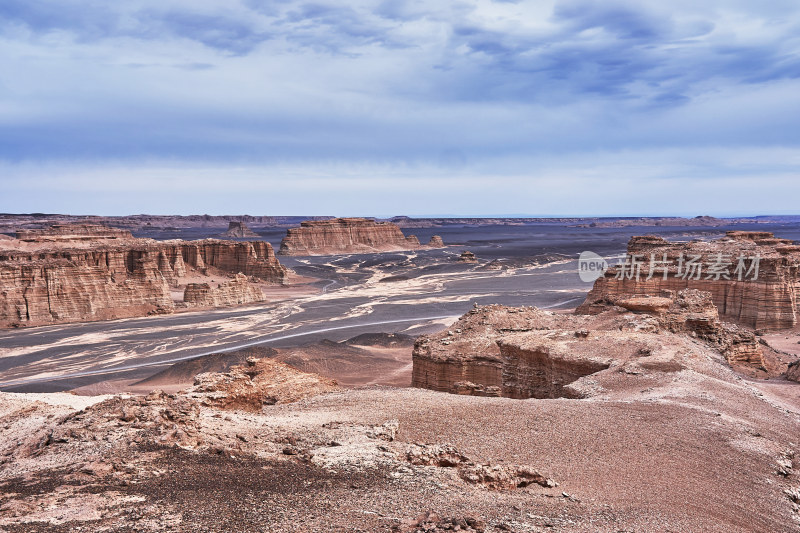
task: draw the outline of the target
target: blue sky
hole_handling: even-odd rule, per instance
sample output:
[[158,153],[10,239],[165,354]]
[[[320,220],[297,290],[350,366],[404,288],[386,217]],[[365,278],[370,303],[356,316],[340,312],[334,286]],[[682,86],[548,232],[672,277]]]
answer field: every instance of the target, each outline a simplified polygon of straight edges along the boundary
[[525,213],[535,215],[739,215],[800,213],[800,3],[793,1],[587,1],[391,1],[125,0],[3,0],[0,4],[0,212],[148,213],[396,215]]

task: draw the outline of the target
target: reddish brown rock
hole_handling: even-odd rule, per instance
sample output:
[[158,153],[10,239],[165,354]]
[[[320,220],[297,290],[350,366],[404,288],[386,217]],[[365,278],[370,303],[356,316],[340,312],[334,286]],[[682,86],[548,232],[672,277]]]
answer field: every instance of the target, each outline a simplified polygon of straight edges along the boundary
[[101,240],[117,240],[134,239],[130,231],[94,224],[54,224],[45,228],[39,229],[30,229],[20,230],[16,232],[16,238],[22,241],[39,243],[50,242],[91,241],[95,242]]
[[[87,239],[94,227],[81,225],[82,230],[55,228],[52,235],[65,237],[60,241],[52,241],[50,233],[43,231],[27,237],[40,241],[3,240],[0,246],[0,327],[40,325],[69,322],[113,319],[172,312],[175,306],[171,296],[170,285],[177,287],[190,272],[195,276],[209,274],[226,276],[239,273],[268,282],[282,283],[289,271],[279,263],[270,244],[262,241],[240,242],[214,240],[190,241],[157,241],[114,236],[118,230],[98,229],[99,241]],[[230,302],[240,299],[256,301],[252,291],[233,296],[234,289],[226,296],[217,296],[220,301]],[[77,242],[69,236],[81,235]]]
[[422,249],[423,247],[415,236],[405,236],[397,225],[387,222],[377,222],[371,219],[357,218],[338,218],[333,220],[315,221],[304,221],[299,228],[290,228],[281,243],[279,255],[328,255],[350,253],[368,253]]
[[592,394],[592,383],[581,378],[613,374],[620,371],[636,374],[643,368],[671,373],[684,369],[687,363],[685,354],[703,351],[722,362],[763,367],[763,356],[755,336],[742,328],[721,323],[709,293],[689,289],[673,295],[658,297],[650,306],[636,300],[633,314],[626,308],[610,305],[597,315],[568,315],[551,313],[533,308],[513,308],[497,305],[477,307],[462,317],[447,331],[420,337],[415,344],[413,354],[412,386],[459,394],[519,398],[580,398]]
[[220,283],[217,287],[213,287],[207,283],[188,283],[184,292],[184,302],[191,307],[221,307],[260,302],[265,300],[264,294],[259,287],[250,283],[247,277],[240,273],[230,280]]
[[228,273],[242,273],[249,277],[255,277],[268,282],[281,283],[285,281],[289,271],[280,264],[270,244],[263,241],[238,242],[209,239],[197,241],[179,241],[179,249],[182,253],[184,262],[192,267],[202,270],[209,267],[213,267]]
[[[697,241],[674,243],[655,236],[634,237],[629,241],[626,265],[612,267],[598,280],[579,309],[583,314],[603,309],[606,304],[618,304],[625,299],[644,296],[659,296],[664,290],[676,292],[688,287],[710,292],[721,316],[746,326],[759,329],[778,329],[794,327],[797,323],[798,307],[797,289],[800,284],[800,254],[786,239],[777,239],[767,232],[746,232],[730,231],[724,238],[708,242]],[[685,265],[688,258],[698,258],[702,268],[688,276]],[[640,262],[638,280],[631,257]],[[710,267],[715,264],[723,266],[720,276]],[[751,269],[757,256],[758,273]],[[744,268],[739,273],[740,257]],[[650,264],[655,266],[651,277]]]
[[786,374],[787,379],[798,382],[800,382],[800,361],[796,361],[791,363],[788,368]]
[[248,360],[246,365],[236,366],[226,373],[205,373],[197,375],[193,386],[185,392],[188,397],[199,401],[204,405],[225,409],[252,411],[259,411],[265,405],[294,402],[306,397],[333,391],[338,389],[337,382],[314,374],[300,371],[280,362],[269,359],[259,359],[253,358]]
[[102,320],[140,316],[157,313],[171,313],[174,307],[167,282],[157,268],[156,263],[148,258],[137,258],[125,276],[117,277],[109,269],[94,265],[82,265],[66,260],[56,260],[33,262],[0,263],[0,326],[38,325],[88,320]]

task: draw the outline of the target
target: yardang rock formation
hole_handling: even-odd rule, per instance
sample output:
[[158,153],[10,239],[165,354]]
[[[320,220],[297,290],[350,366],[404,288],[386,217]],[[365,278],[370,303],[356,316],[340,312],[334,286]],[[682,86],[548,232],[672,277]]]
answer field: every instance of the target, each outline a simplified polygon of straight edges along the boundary
[[221,236],[228,238],[235,238],[239,239],[250,238],[259,238],[260,236],[249,228],[244,222],[230,221],[228,230]]
[[412,386],[460,394],[517,398],[580,398],[596,395],[598,383],[613,382],[618,372],[635,373],[639,367],[666,372],[675,372],[714,360],[759,367],[763,364],[762,353],[754,335],[735,326],[721,323],[709,293],[688,289],[676,294],[630,302],[630,309],[614,306],[596,315],[567,315],[548,312],[531,307],[515,308],[499,305],[477,306],[458,320],[448,331],[422,336],[416,341],[413,352]]
[[[663,290],[678,291],[685,288],[693,288],[709,292],[722,317],[756,329],[778,329],[794,327],[797,323],[798,307],[797,289],[800,285],[800,247],[788,240],[775,238],[771,232],[754,232],[728,231],[724,238],[712,241],[669,242],[658,236],[633,237],[628,244],[627,257],[624,266],[614,266],[596,281],[585,301],[579,308],[579,312],[591,313],[624,298],[636,295],[659,296]],[[689,272],[689,262],[693,258],[694,271]],[[650,275],[650,264],[656,264],[655,271]]]
[[[20,232],[21,239],[0,241],[0,327],[42,325],[68,322],[124,318],[174,312],[175,307],[170,287],[179,287],[184,278],[210,275],[226,277],[240,273],[269,283],[282,283],[289,272],[277,260],[270,244],[262,241],[236,242],[209,239],[198,241],[157,241],[133,238],[129,232],[107,228],[81,225],[77,226],[59,226],[52,229]],[[225,303],[241,299],[220,297]],[[250,301],[256,301],[253,291],[248,291]]]
[[281,243],[278,254],[290,256],[329,255],[352,253],[368,253],[424,249],[444,246],[439,236],[432,237],[428,245],[422,246],[415,235],[406,237],[397,225],[387,222],[379,222],[363,218],[338,218],[333,220],[315,221],[304,221],[299,228],[290,228]]

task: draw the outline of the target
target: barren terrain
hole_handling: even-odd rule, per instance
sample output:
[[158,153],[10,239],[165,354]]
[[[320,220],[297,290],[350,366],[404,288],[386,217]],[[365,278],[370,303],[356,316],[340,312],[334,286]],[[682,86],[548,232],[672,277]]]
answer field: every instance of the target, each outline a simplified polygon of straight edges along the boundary
[[[245,307],[195,310],[175,315],[0,331],[0,389],[0,406],[0,531],[344,532],[349,531],[654,531],[800,531],[800,480],[795,471],[800,451],[800,385],[782,375],[789,363],[800,358],[800,328],[768,331],[747,337],[718,326],[708,307],[685,306],[687,330],[657,308],[662,299],[617,302],[606,317],[571,317],[591,286],[578,281],[573,251],[595,241],[608,258],[622,253],[625,242],[589,235],[564,247],[544,246],[522,253],[523,246],[510,229],[509,238],[463,239],[445,249],[396,253],[288,258],[299,283],[266,289],[267,302]],[[451,393],[411,388],[414,340],[426,333],[433,360],[452,356],[455,363],[532,353],[552,359],[543,374],[559,381],[558,397],[521,399],[468,395],[469,384],[458,383]],[[725,338],[708,337],[710,328],[741,343],[748,339],[763,353],[763,366],[732,359]],[[475,252],[477,264],[457,261],[464,250]],[[481,307],[497,303],[538,308]],[[532,323],[520,327],[519,321],[530,314]],[[585,365],[575,376],[568,365]]]

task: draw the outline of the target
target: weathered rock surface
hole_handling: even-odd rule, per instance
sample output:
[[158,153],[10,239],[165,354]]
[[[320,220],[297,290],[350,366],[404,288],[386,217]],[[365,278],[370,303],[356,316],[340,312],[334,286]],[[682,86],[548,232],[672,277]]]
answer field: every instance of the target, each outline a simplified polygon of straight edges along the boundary
[[[649,343],[636,358],[580,379],[588,386],[604,387],[594,399],[524,401],[439,394],[414,388],[359,387],[285,403],[277,396],[275,406],[248,402],[240,409],[214,385],[209,392],[166,394],[156,392],[144,397],[91,398],[69,394],[0,394],[0,529],[15,531],[520,531],[795,531],[798,511],[798,403],[795,383],[742,380],[696,338],[665,357],[662,351],[674,338],[646,332],[658,318],[619,311],[606,317],[610,332],[614,322]],[[564,331],[588,343],[595,330]],[[253,397],[262,401],[276,395],[266,391]],[[246,368],[241,383],[252,381]]]
[[787,379],[798,382],[800,382],[800,361],[796,361],[791,363],[788,368],[786,374]]
[[[100,239],[96,243],[89,239],[92,226],[83,226],[84,234],[74,228],[53,230],[55,237],[64,236],[61,241],[52,240],[53,236],[43,231],[27,235],[28,241],[3,240],[0,246],[0,326],[29,326],[77,321],[125,318],[157,313],[169,313],[175,309],[169,286],[177,287],[187,275],[200,276],[210,274],[226,276],[240,273],[266,282],[283,283],[289,271],[279,263],[270,244],[262,241],[238,242],[208,239],[200,241],[158,241],[120,237],[116,230],[99,229]],[[255,298],[255,292],[248,291],[248,298]],[[70,237],[77,234],[80,238],[78,243]]]
[[[396,224],[361,218],[338,218],[333,220],[317,221],[304,221],[299,228],[290,228],[281,243],[279,255],[328,255],[348,253],[367,253],[423,249],[416,236],[405,236]],[[427,247],[436,247],[441,240],[431,240]]]
[[223,234],[223,237],[232,238],[259,238],[260,236],[249,228],[244,222],[230,221],[228,230]]
[[445,245],[440,235],[433,235],[429,241],[427,245],[430,247],[435,248],[440,248],[445,246]]
[[261,302],[265,300],[264,295],[260,288],[249,283],[247,276],[239,273],[233,279],[219,283],[216,288],[207,283],[188,283],[184,292],[184,302],[191,307],[219,307]]
[[[659,296],[663,290],[674,291],[691,288],[709,292],[722,317],[756,329],[781,329],[797,325],[798,303],[797,291],[800,286],[800,248],[783,239],[778,239],[768,232],[729,231],[724,238],[710,242],[694,241],[686,243],[673,243],[656,236],[633,237],[629,242],[627,265],[611,267],[595,284],[582,305],[578,308],[579,312],[588,313],[603,309],[606,304],[614,304],[624,298],[643,296]],[[693,257],[702,267],[689,273],[686,262]],[[639,267],[630,268],[637,261],[642,262]],[[757,277],[753,259],[757,257]],[[737,272],[742,257],[742,270]],[[654,265],[651,277],[650,265]]]
[[121,276],[100,265],[77,264],[67,259],[0,263],[0,326],[37,325],[88,320],[103,320],[172,312],[174,306],[167,281],[160,273],[155,262],[146,256],[133,260],[125,274]]
[[130,231],[94,224],[54,224],[45,228],[39,229],[24,229],[16,232],[16,238],[22,241],[29,242],[59,242],[82,241],[117,240],[134,239]]
[[704,349],[733,364],[744,364],[756,367],[763,367],[763,355],[753,333],[736,326],[721,323],[709,293],[688,289],[677,293],[655,298],[621,299],[619,304],[595,315],[570,315],[556,314],[533,308],[513,308],[497,305],[477,307],[463,316],[447,331],[420,337],[414,345],[412,386],[459,394],[519,398],[580,398],[593,394],[591,385],[581,378],[598,375],[611,370],[641,365],[662,371],[677,371],[686,367],[686,361],[678,354],[697,350],[694,339],[702,340]]
[[212,406],[216,408],[252,411],[260,411],[264,405],[293,402],[309,396],[337,390],[337,383],[333,380],[327,379],[315,374],[299,371],[283,363],[269,359],[250,358],[246,365],[236,366],[226,373],[202,373],[195,377],[194,386],[185,391],[189,398],[199,400],[202,405]]
[[473,252],[466,250],[460,254],[457,260],[464,263],[477,263],[478,261],[476,257]]

